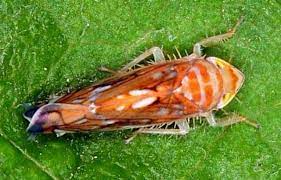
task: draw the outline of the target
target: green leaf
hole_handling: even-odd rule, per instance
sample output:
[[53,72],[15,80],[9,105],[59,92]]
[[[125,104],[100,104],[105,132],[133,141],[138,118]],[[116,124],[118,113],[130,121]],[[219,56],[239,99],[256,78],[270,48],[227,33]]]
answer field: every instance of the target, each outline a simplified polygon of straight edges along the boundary
[[[281,77],[280,73],[281,65],[280,53],[281,37],[281,10],[279,1],[262,1],[248,0],[228,1],[169,1],[153,0],[145,2],[129,1],[54,1],[19,1],[5,0],[0,3],[0,96],[0,177],[4,179],[84,179],[88,178],[177,179],[263,179],[267,178],[278,179],[281,175],[281,110]],[[47,99],[49,95],[89,85],[107,76],[97,70],[100,66],[118,69],[145,50],[153,46],[161,46],[167,54],[176,53],[175,46],[183,53],[192,51],[192,45],[205,37],[224,32],[233,26],[241,16],[245,16],[245,20],[238,29],[237,33],[230,41],[204,51],[209,56],[216,56],[229,61],[245,73],[246,81],[236,100],[226,107],[226,112],[237,112],[261,124],[261,129],[257,130],[242,123],[228,128],[214,128],[204,125],[198,127],[187,135],[183,137],[152,135],[138,135],[129,146],[123,143],[124,138],[130,136],[131,131],[81,134],[71,134],[58,138],[53,135],[39,135],[35,141],[29,141],[25,130],[28,124],[22,117],[23,109],[21,105],[26,102],[34,102]]]

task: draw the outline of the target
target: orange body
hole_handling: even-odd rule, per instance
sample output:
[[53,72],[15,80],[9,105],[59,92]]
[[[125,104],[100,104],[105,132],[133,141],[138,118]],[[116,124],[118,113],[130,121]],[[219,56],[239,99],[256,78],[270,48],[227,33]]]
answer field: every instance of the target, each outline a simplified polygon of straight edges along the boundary
[[190,117],[199,116],[210,111],[221,108],[231,101],[243,83],[243,74],[236,68],[222,60],[214,57],[204,58],[186,58],[159,63],[141,68],[107,79],[100,83],[84,89],[73,92],[60,98],[54,102],[41,106],[36,112],[32,118],[28,131],[32,133],[49,133],[55,130],[72,131],[113,130],[138,127],[142,127],[180,120]]

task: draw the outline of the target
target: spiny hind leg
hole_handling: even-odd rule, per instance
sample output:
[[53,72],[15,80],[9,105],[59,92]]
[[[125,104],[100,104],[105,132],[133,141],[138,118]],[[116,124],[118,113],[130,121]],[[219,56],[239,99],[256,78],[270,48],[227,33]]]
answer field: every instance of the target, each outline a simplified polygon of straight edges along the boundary
[[143,53],[137,57],[132,61],[122,68],[121,71],[126,71],[130,69],[141,62],[142,61],[149,57],[149,56],[153,55],[155,61],[160,61],[165,60],[165,58],[162,50],[160,49],[162,48],[157,47],[153,47],[147,50]]
[[159,134],[176,135],[185,135],[189,132],[190,128],[188,122],[184,119],[185,120],[176,121],[175,124],[178,128],[175,127],[174,129],[170,129],[154,128],[143,128],[137,133],[152,134]]
[[155,61],[160,61],[165,60],[165,58],[162,50],[158,47],[153,47],[147,50],[136,58],[129,63],[120,70],[119,71],[115,71],[103,66],[99,68],[99,70],[105,72],[110,73],[114,75],[117,75],[123,72],[125,72],[127,71],[147,58],[152,55],[153,55]]
[[199,42],[196,43],[193,48],[193,53],[200,57],[201,55],[202,57],[202,48],[204,47],[208,47],[216,45],[229,39],[234,35],[238,27],[241,23],[243,21],[244,17],[241,17],[233,28],[227,32],[223,34],[219,34],[219,35],[209,37],[204,39]]
[[208,113],[205,116],[210,126],[219,127],[224,127],[239,123],[243,122],[252,126],[256,128],[259,128],[259,125],[255,122],[250,121],[248,120],[244,117],[240,115],[234,113],[227,116],[223,118],[218,119],[218,121],[216,121],[212,112]]
[[129,138],[125,140],[125,142],[126,144],[130,142],[139,134],[154,134],[171,135],[185,135],[189,132],[190,128],[187,120],[185,118],[184,120],[176,121],[175,124],[178,128],[175,127],[174,129],[164,129],[160,128],[163,126],[158,127],[146,128],[141,128],[134,132],[134,134]]

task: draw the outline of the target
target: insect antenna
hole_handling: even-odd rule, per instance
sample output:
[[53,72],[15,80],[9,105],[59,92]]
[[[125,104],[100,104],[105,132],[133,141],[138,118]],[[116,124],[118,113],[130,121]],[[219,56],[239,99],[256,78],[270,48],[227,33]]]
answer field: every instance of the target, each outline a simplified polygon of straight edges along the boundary
[[241,16],[239,20],[238,20],[236,24],[230,31],[230,32],[234,33],[238,30],[237,29],[244,20],[245,17],[243,16]]
[[242,104],[242,102],[239,98],[235,96],[236,97],[234,97],[236,101],[240,104]]

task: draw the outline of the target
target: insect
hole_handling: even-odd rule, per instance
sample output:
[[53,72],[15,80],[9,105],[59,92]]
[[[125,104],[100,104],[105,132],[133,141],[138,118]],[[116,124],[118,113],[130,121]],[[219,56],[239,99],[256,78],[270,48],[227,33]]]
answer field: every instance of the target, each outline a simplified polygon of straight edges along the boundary
[[[233,66],[220,58],[214,57],[207,57],[202,55],[202,48],[225,41],[233,36],[238,26],[242,20],[239,20],[235,27],[226,33],[207,38],[195,44],[193,50],[193,54],[182,57],[179,53],[179,58],[172,61],[166,61],[162,50],[158,47],[154,47],[146,51],[124,67],[113,76],[89,87],[72,92],[46,104],[42,104],[26,112],[23,116],[31,122],[26,131],[32,134],[56,132],[58,136],[71,132],[107,131],[138,128],[137,133],[167,134],[184,135],[188,133],[190,128],[187,118],[204,117],[211,126],[225,126],[246,120],[237,114],[217,122],[213,115],[213,111],[221,109],[227,105],[235,96],[243,84],[244,78],[243,73]],[[153,54],[155,62],[150,65],[130,70],[136,65]],[[160,127],[174,122],[174,128],[164,129]]]

